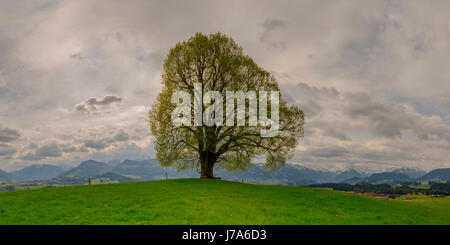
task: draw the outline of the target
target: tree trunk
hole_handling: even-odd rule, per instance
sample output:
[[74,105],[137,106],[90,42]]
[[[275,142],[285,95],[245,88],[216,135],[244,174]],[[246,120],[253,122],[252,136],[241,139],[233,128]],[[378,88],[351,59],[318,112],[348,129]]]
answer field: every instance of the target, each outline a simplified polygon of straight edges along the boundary
[[212,179],[214,178],[213,171],[213,166],[206,162],[202,162],[201,169],[201,174],[200,178],[205,178]]
[[212,153],[206,152],[202,152],[200,155],[201,170],[201,174],[200,178],[216,179],[220,179],[221,178],[216,178],[213,173],[213,170],[216,159]]

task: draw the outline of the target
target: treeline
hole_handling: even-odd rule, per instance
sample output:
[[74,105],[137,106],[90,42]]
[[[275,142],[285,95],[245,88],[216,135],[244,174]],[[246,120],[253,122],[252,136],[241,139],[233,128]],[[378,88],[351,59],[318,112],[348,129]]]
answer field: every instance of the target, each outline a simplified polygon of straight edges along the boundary
[[387,184],[381,184],[359,183],[354,185],[345,183],[334,183],[314,184],[309,187],[313,187],[332,188],[333,190],[348,191],[366,193],[389,194],[395,195],[416,194],[435,195],[439,195],[450,196],[450,182],[443,183],[429,182],[429,188],[421,188],[420,183],[409,182],[405,182],[394,186]]

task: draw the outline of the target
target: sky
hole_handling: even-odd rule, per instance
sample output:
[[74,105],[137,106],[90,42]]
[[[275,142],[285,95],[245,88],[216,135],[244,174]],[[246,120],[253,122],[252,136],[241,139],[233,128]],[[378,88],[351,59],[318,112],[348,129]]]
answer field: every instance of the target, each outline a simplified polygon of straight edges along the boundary
[[64,1],[60,0],[37,0],[29,1],[1,0],[0,5],[0,169],[11,171],[35,164],[50,164],[66,167],[77,165],[83,160],[144,159],[154,157],[153,141],[148,125],[148,111],[161,89],[162,63],[170,48],[198,32],[206,34],[220,32],[232,37],[256,63],[276,77],[281,88],[281,97],[305,111],[305,131],[289,163],[320,169],[339,170],[351,168],[377,171],[405,167],[428,170],[450,166],[450,2],[437,0],[426,2],[417,0],[403,1],[322,0],[276,1],[205,1],[93,0]]

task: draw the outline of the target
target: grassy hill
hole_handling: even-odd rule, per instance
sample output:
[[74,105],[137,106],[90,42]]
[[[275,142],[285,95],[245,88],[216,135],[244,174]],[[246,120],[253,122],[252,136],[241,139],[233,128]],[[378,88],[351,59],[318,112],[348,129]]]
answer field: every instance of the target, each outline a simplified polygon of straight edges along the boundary
[[0,193],[0,224],[166,224],[446,224],[450,224],[450,198],[437,198],[421,197],[410,201],[396,200],[383,200],[370,197],[329,190],[304,187],[257,185],[215,180],[195,179],[180,179],[176,180],[64,187]]

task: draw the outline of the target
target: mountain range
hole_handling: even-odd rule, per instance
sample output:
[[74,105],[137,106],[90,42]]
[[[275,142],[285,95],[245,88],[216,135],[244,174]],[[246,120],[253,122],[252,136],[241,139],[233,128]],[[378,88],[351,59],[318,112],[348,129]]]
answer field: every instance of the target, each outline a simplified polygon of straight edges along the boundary
[[9,173],[11,179],[15,181],[30,181],[41,180],[50,179],[55,177],[62,173],[64,170],[61,168],[53,165],[41,164],[36,164],[24,168],[20,170]]
[[427,181],[425,180],[432,181],[439,181],[443,180],[450,181],[450,168],[444,168],[440,169],[436,169],[432,170],[421,177],[420,176],[419,180],[422,180]]
[[107,172],[109,167],[106,163],[96,161],[92,160],[88,160],[83,162],[78,166],[62,173],[57,176],[60,177],[84,177],[95,176],[103,174]]
[[[36,164],[17,171],[10,172],[0,171],[0,182],[20,182],[50,180],[58,182],[69,183],[72,178],[77,183],[86,181],[90,178],[98,178],[102,182],[106,180],[116,182],[125,182],[155,180],[167,178],[196,178],[200,176],[197,172],[192,170],[178,171],[172,168],[164,168],[154,159],[135,161],[137,160],[112,161],[107,163],[91,160],[85,161],[76,167],[66,170],[56,166],[43,164]],[[229,172],[219,169],[214,172],[224,180],[243,181],[250,183],[267,184],[298,185],[308,185],[321,183],[397,183],[411,181],[450,181],[450,168],[436,169],[426,173],[425,171],[411,168],[401,168],[388,172],[368,174],[359,172],[354,169],[338,172],[313,169],[301,166],[291,164],[287,164],[276,172],[265,172],[262,165],[256,164],[245,171],[237,172]]]

